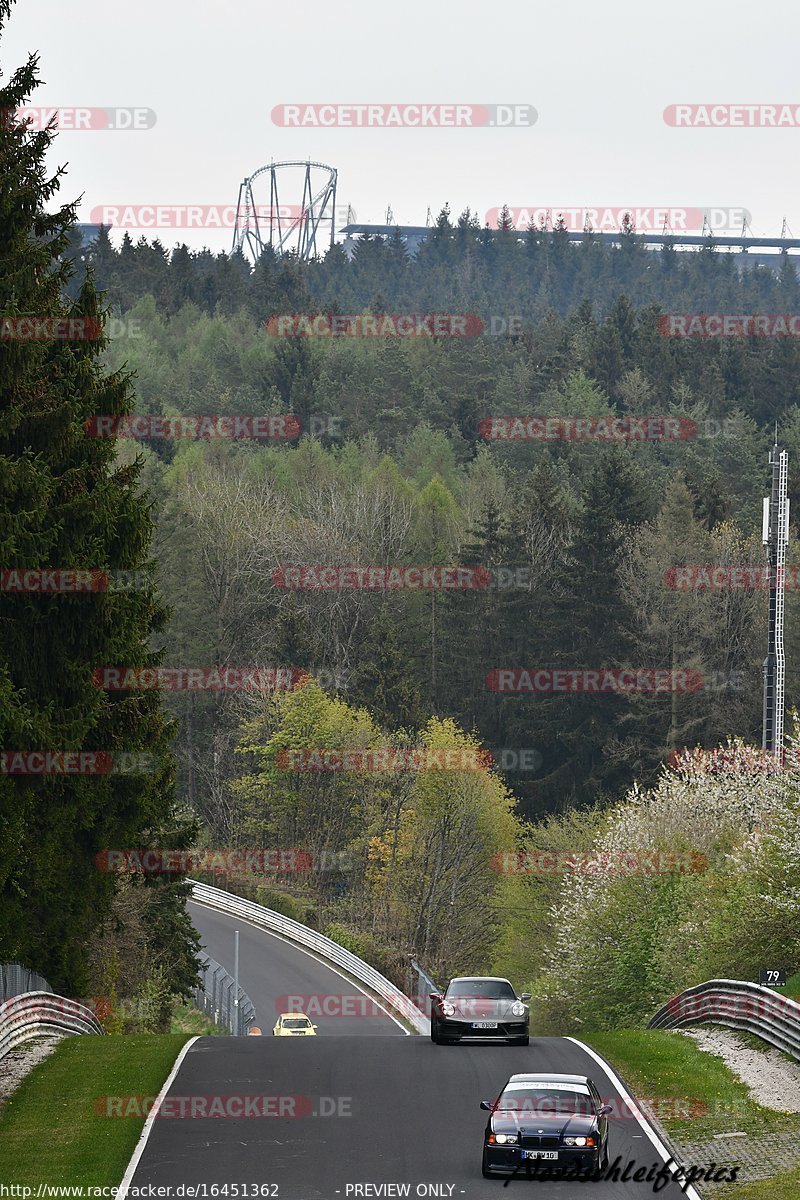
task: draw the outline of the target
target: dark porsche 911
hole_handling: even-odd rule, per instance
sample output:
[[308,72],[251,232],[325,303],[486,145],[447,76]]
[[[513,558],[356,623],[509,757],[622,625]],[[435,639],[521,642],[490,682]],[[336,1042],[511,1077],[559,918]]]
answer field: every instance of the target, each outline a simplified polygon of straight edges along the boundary
[[518,997],[508,979],[496,977],[459,977],[451,980],[444,993],[431,993],[431,1040],[437,1044],[450,1044],[468,1037],[503,1039],[518,1045],[527,1045],[529,1041],[529,1008],[525,1002],[531,998],[528,992]]
[[511,1075],[497,1101],[482,1101],[480,1106],[490,1112],[484,1135],[482,1170],[484,1177],[513,1173],[523,1174],[528,1167],[573,1168],[577,1166],[588,1176],[608,1167],[608,1114],[612,1106],[603,1103],[594,1083],[587,1076],[537,1073]]

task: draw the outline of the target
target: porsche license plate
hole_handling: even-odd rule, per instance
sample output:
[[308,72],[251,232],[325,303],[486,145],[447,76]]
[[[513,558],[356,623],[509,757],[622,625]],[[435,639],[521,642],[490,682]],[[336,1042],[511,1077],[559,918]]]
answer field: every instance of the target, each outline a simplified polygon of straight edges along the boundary
[[476,1022],[472,1022],[472,1029],[498,1029],[498,1022],[486,1021],[478,1021]]
[[558,1151],[536,1150],[522,1150],[522,1159],[533,1159],[556,1160],[558,1159]]

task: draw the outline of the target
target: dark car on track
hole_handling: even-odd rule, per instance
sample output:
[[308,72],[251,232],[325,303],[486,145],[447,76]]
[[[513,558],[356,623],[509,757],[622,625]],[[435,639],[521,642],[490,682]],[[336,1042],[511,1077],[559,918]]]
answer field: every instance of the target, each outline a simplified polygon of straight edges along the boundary
[[523,993],[518,997],[509,981],[499,977],[457,977],[450,981],[444,993],[431,993],[431,1040],[437,1044],[450,1044],[466,1038],[488,1038],[505,1040],[517,1045],[527,1045],[529,1041],[529,993]]
[[605,1170],[609,1160],[607,1115],[612,1107],[603,1103],[594,1083],[587,1076],[555,1073],[512,1074],[496,1101],[481,1101],[481,1108],[488,1110],[489,1116],[484,1134],[482,1172],[484,1177],[513,1173],[524,1174],[528,1165],[561,1169],[578,1165],[586,1175]]

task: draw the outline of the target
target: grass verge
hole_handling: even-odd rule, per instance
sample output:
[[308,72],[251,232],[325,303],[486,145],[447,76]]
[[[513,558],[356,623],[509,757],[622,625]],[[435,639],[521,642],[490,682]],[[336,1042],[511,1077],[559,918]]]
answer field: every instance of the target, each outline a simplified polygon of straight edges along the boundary
[[227,1036],[227,1030],[218,1026],[200,1010],[183,1004],[177,1004],[173,1010],[170,1023],[170,1034],[183,1034],[186,1038],[197,1035],[204,1036]]
[[157,1096],[187,1038],[184,1034],[94,1037],[76,1036],[65,1038],[53,1053],[28,1074],[0,1112],[0,1177],[6,1184],[103,1186],[119,1184],[142,1129],[145,1117],[108,1118],[96,1110],[104,1096]]
[[800,1168],[793,1171],[756,1182],[740,1184],[726,1190],[724,1194],[726,1200],[759,1200],[795,1200],[800,1194]]
[[[800,1137],[800,1115],[764,1108],[753,1100],[746,1085],[737,1079],[719,1057],[699,1050],[694,1041],[678,1033],[655,1030],[626,1030],[587,1035],[584,1039],[614,1066],[633,1090],[638,1100],[652,1105],[654,1113],[677,1144],[710,1141],[717,1135],[745,1131],[750,1139],[794,1132]],[[768,1180],[715,1187],[707,1192],[720,1200],[796,1200],[800,1194],[800,1167],[778,1172]]]

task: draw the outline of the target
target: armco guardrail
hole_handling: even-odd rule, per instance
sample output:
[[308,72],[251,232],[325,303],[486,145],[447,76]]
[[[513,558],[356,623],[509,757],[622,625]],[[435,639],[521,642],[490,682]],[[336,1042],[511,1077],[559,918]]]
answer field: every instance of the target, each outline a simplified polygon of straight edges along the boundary
[[322,958],[341,967],[356,980],[363,984],[382,1000],[398,1015],[408,1021],[418,1033],[429,1034],[430,1021],[417,1006],[392,983],[362,959],[316,931],[265,907],[206,884],[192,883],[192,899],[197,903],[249,921],[315,952]]
[[11,1050],[24,1042],[40,1036],[67,1036],[77,1034],[104,1035],[104,1031],[91,1010],[74,1000],[45,992],[29,992],[11,998],[0,1005],[0,1060]]
[[747,1031],[800,1060],[800,1004],[779,995],[767,988],[745,981],[720,979],[707,981],[676,995],[654,1015],[648,1023],[648,1028],[671,1028],[705,1022],[720,1024]]

